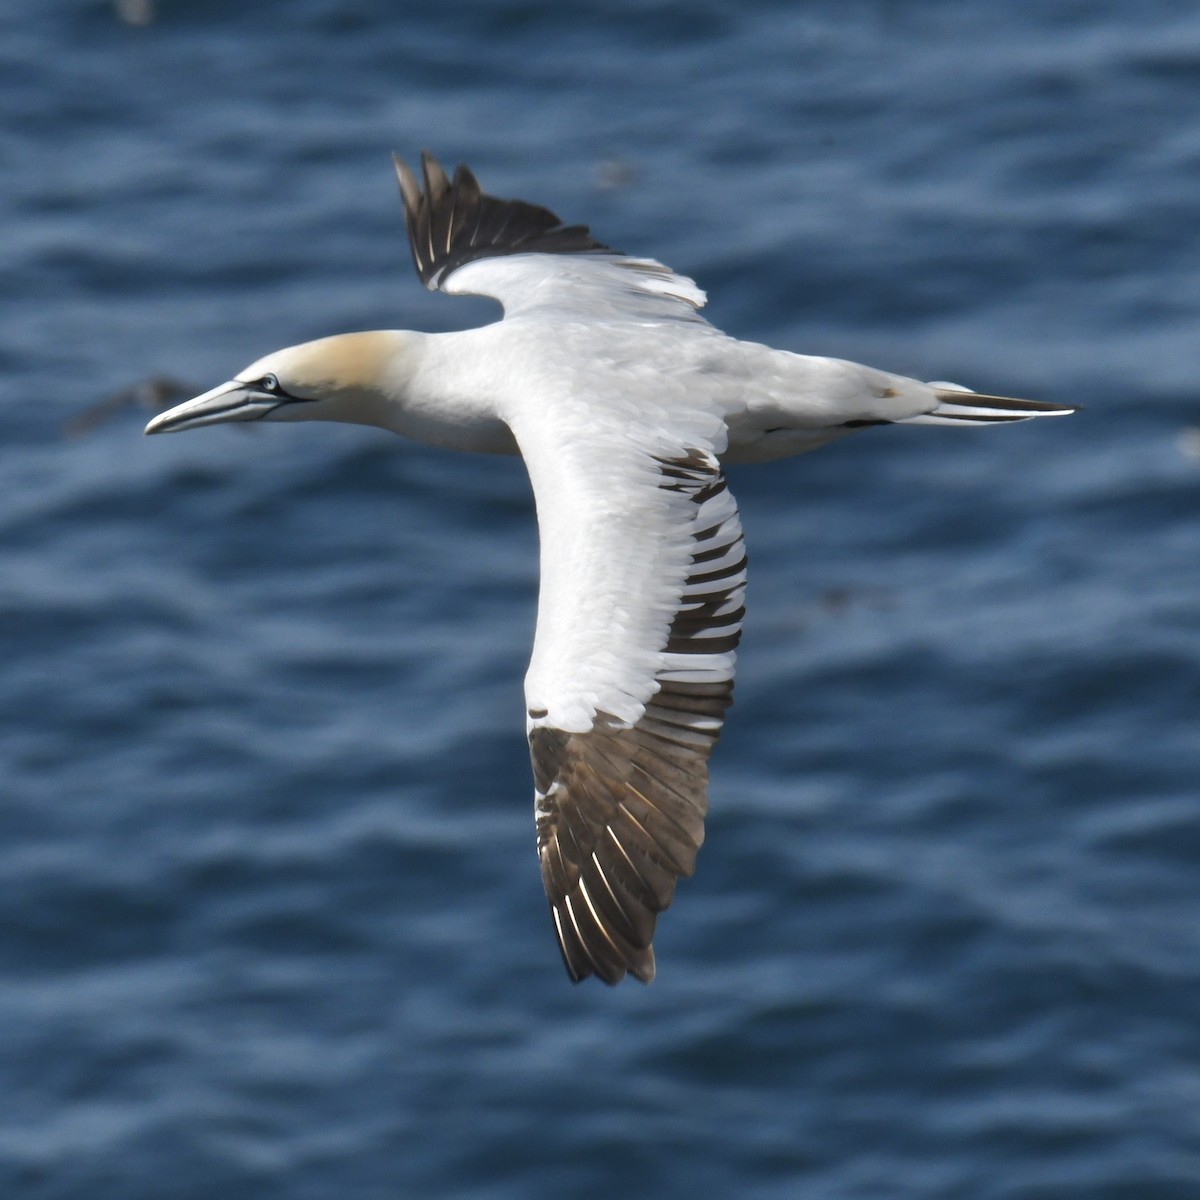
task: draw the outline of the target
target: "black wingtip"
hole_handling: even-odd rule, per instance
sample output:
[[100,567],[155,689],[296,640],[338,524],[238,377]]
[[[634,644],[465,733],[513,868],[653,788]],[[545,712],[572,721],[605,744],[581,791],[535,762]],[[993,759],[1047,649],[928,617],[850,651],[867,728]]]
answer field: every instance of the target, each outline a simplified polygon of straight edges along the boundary
[[392,160],[405,213],[406,219],[411,220],[419,206],[421,195],[419,186],[412,171],[394,150]]
[[421,150],[421,162],[425,197],[432,206],[436,206],[450,189],[450,184],[445,172],[436,158],[427,150]]
[[414,262],[419,266],[416,256],[416,227],[422,199],[420,186],[412,169],[394,151],[392,155],[393,165],[401,197],[406,231],[414,257]]
[[428,289],[436,289],[454,269],[474,259],[520,253],[565,253],[610,252],[610,248],[592,238],[586,225],[565,226],[551,210],[521,200],[504,200],[484,193],[472,171],[460,162],[450,179],[436,158],[427,149],[421,152],[421,179],[393,152],[393,162],[401,195],[412,256],[418,276]]

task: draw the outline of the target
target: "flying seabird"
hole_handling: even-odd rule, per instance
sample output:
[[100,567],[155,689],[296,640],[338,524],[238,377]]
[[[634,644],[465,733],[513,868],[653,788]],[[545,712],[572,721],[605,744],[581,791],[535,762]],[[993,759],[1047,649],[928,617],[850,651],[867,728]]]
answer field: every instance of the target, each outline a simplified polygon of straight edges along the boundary
[[144,379],[91,405],[70,419],[64,426],[64,435],[73,438],[85,436],[130,407],[138,407],[151,410],[161,409],[163,405],[193,394],[195,387],[168,376],[156,375]]
[[618,253],[538,205],[486,195],[467,166],[457,166],[452,181],[428,153],[422,155],[422,182],[394,155],[412,259],[426,289],[499,300],[504,317],[479,329],[435,334],[389,330],[335,335],[272,352],[221,385],[154,418],[147,435],[229,422],[326,420],[374,425],[438,447],[523,456],[533,488],[540,532],[540,584],[536,631],[525,687],[541,873],[566,971],[575,982],[593,974],[612,985],[629,973],[647,983],[656,973],[652,942],[657,915],[670,904],[677,878],[692,874],[707,808],[707,760],[729,706],[742,617],[746,561],[738,512],[721,470],[724,462],[763,462],[803,452],[866,427],[889,424],[990,425],[1071,413],[1070,406],[976,394],[948,382],[925,383],[845,360],[796,354],[729,337],[699,315],[707,297],[694,282],[652,259]]

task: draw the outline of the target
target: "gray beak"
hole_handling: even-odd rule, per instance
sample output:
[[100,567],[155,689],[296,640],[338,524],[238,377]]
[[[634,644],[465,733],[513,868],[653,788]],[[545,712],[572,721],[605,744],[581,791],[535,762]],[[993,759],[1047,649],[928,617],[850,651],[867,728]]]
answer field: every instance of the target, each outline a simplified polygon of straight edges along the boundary
[[259,384],[235,380],[224,383],[200,396],[184,402],[160,414],[148,423],[144,431],[146,435],[182,431],[214,424],[251,421],[260,419],[281,404],[287,402],[288,397],[263,390]]

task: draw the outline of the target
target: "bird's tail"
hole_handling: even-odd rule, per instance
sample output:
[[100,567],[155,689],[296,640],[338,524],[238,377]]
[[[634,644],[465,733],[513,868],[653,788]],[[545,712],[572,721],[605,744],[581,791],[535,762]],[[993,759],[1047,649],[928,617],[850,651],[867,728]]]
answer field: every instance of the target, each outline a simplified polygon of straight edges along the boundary
[[928,412],[904,419],[903,423],[918,424],[959,425],[1001,423],[1026,420],[1037,417],[1068,415],[1078,410],[1074,407],[1038,401],[979,394],[957,385],[941,381],[929,383],[938,401],[937,406]]

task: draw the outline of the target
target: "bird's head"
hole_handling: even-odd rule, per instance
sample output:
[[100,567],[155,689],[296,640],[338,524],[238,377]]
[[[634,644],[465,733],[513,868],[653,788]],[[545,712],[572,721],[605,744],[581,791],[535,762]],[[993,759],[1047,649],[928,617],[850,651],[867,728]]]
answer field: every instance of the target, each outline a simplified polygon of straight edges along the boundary
[[231,380],[159,414],[146,426],[145,434],[182,431],[220,423],[257,421],[324,420],[376,425],[387,424],[387,407],[402,394],[410,371],[407,334],[393,330],[336,335],[276,351],[249,365]]

